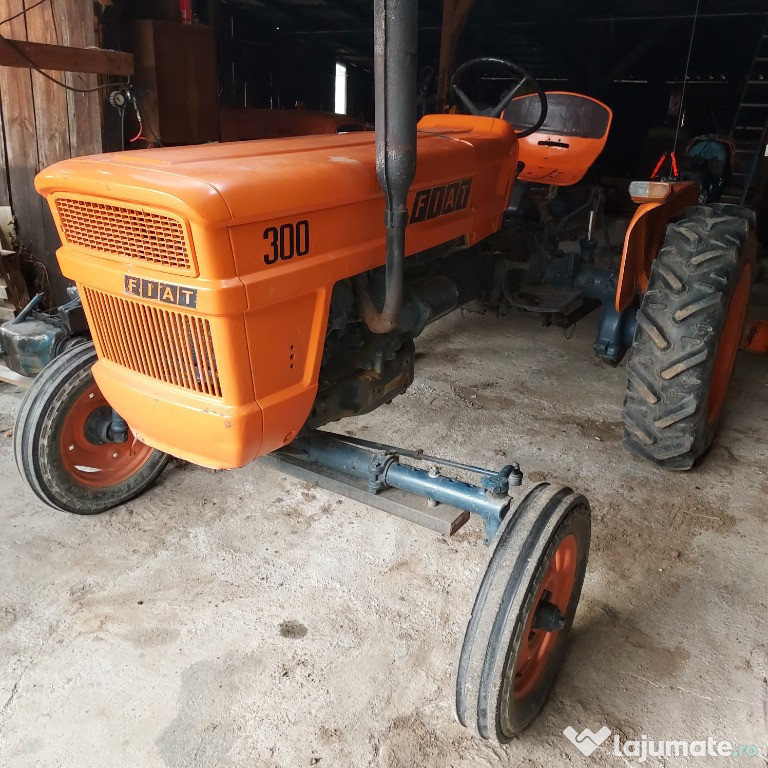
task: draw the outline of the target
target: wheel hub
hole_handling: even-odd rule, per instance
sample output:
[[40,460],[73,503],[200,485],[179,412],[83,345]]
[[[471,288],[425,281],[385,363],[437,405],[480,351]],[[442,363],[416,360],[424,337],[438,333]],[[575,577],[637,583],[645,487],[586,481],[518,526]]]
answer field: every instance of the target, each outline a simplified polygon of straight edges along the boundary
[[108,406],[100,406],[89,414],[86,418],[83,430],[85,438],[94,446],[102,445],[112,442],[109,437],[109,433],[112,417],[112,409]]
[[109,488],[122,482],[133,475],[149,458],[153,449],[135,438],[128,428],[124,442],[115,442],[111,430],[113,419],[113,412],[95,382],[82,392],[74,401],[63,422],[60,439],[61,462],[64,471],[81,484],[94,488]]
[[565,624],[564,617],[557,605],[550,601],[551,594],[547,591],[545,591],[535,610],[532,626],[533,630],[541,630],[547,632],[557,631],[563,628]]
[[546,568],[527,620],[514,671],[514,695],[516,699],[525,699],[535,687],[547,667],[557,642],[557,632],[565,627],[564,617],[567,611],[574,585],[578,558],[578,544],[572,533],[560,542]]

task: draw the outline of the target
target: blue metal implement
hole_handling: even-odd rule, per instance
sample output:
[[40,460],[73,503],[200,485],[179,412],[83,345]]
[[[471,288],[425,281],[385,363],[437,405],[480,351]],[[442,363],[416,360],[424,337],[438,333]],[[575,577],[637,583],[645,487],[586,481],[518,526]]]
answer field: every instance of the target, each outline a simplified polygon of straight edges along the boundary
[[[521,485],[522,475],[517,464],[508,465],[498,472],[427,455],[420,451],[410,451],[387,445],[322,431],[311,431],[300,436],[289,446],[274,455],[277,459],[290,457],[292,465],[305,461],[305,470],[321,473],[322,468],[366,481],[368,493],[373,497],[387,489],[393,488],[428,499],[430,507],[443,504],[478,515],[484,523],[487,541],[491,541],[510,507],[509,485]],[[441,474],[437,465],[446,466],[483,476],[482,485],[476,485]],[[430,467],[426,470],[401,462],[401,457],[428,463]]]

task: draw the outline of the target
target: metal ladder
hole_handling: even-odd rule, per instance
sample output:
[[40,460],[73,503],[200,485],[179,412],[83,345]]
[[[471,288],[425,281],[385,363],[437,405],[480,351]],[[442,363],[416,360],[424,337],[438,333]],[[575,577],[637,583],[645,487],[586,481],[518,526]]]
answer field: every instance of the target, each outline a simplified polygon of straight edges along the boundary
[[754,57],[743,88],[739,104],[735,113],[731,131],[731,135],[735,143],[736,153],[730,183],[723,193],[722,198],[723,202],[736,203],[742,205],[748,204],[758,175],[768,136],[768,16],[767,16],[756,47]]

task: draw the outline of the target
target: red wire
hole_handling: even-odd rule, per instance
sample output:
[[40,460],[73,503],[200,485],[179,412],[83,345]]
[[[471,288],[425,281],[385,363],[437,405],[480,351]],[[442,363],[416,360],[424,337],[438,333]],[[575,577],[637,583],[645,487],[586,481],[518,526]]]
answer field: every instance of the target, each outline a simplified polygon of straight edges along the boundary
[[666,158],[667,154],[665,151],[661,156],[650,177],[652,181],[655,178],[659,171]]
[[671,158],[673,175],[676,179],[678,176],[678,166],[677,164],[675,152],[673,152],[675,151],[671,152]]
[[143,123],[140,119],[139,122],[139,130],[137,134],[133,138],[129,139],[129,143],[132,143],[136,141],[141,138],[145,138],[147,137],[143,137]]

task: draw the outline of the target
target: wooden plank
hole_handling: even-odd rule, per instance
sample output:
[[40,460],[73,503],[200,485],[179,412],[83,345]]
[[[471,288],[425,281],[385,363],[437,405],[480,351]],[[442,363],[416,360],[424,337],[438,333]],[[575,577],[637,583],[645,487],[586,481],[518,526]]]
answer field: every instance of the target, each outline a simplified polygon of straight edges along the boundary
[[[23,250],[38,258],[44,253],[43,216],[42,200],[34,188],[33,181],[38,168],[37,138],[31,76],[30,70],[0,67],[0,101],[2,101],[11,199],[14,214],[18,222],[17,241]],[[4,32],[14,38],[26,37],[26,21],[23,15],[7,23]],[[24,10],[23,0],[0,0],[0,17],[7,18]]]
[[618,79],[628,71],[632,65],[644,58],[649,51],[657,45],[670,32],[677,27],[677,21],[672,20],[660,23],[653,31],[646,33],[638,44],[630,50],[624,53],[622,59],[600,80],[600,90],[606,89],[611,86],[614,80]]
[[155,51],[157,94],[159,118],[158,123],[153,123],[147,128],[159,132],[162,142],[169,144],[201,143],[219,139],[218,98],[218,77],[216,67],[216,52],[214,35],[212,29],[199,25],[176,24],[169,22],[154,22],[155,32]]
[[431,508],[427,499],[393,488],[387,488],[375,494],[369,490],[367,480],[360,479],[321,465],[306,461],[281,449],[258,460],[260,464],[352,499],[368,506],[373,507],[449,537],[469,521],[470,514],[466,511],[443,503]]
[[[150,20],[128,22],[121,27],[121,44],[134,55],[135,70],[134,85],[142,94],[139,100],[140,110],[146,126],[145,133],[150,136],[155,131],[162,140],[162,126],[159,119],[157,72],[155,57],[155,22]],[[126,112],[126,146],[130,146],[127,141],[139,128],[133,109],[129,108]]]
[[[32,71],[32,87],[37,135],[39,165],[41,169],[70,156],[70,145],[68,125],[67,121],[62,119],[67,113],[67,94],[66,90],[36,71]],[[54,4],[53,0],[34,7],[26,14],[28,38],[35,43],[58,43],[59,30],[53,8]],[[57,72],[58,78],[61,79],[61,74]]]
[[[32,87],[38,150],[39,168],[42,169],[71,156],[68,115],[67,90],[37,72],[32,70]],[[46,270],[51,305],[57,304],[66,298],[66,287],[72,283],[62,276],[55,254],[61,243],[48,204],[40,197],[42,205],[44,251],[37,255]],[[55,7],[61,3],[50,1],[32,8],[26,13],[27,38],[34,43],[59,44],[61,26],[69,23],[68,19],[57,18]],[[56,72],[57,79],[62,79],[62,74]]]
[[[18,222],[18,243],[32,258],[53,306],[65,301],[68,282],[61,274],[54,254],[60,243],[48,206],[34,189],[34,177],[40,169],[72,155],[97,153],[102,149],[101,125],[104,90],[84,94],[71,92],[18,62],[14,67],[0,67],[0,99],[3,109],[11,206]],[[32,0],[0,0],[0,18],[7,18],[28,7],[28,12],[3,26],[3,35],[24,43],[25,50],[32,51],[37,64],[57,79],[77,88],[92,88],[98,83],[94,72],[131,73],[133,68],[131,54],[88,48],[96,44],[93,5],[79,0],[54,0],[35,6]],[[13,51],[0,40],[0,64]],[[85,70],[77,75],[63,70]],[[0,191],[0,212],[4,209]]]
[[[72,157],[103,152],[102,126],[105,89],[97,92],[83,93],[67,92],[67,101],[70,141],[70,153]],[[95,26],[96,22],[92,10],[79,0],[57,0],[57,20],[61,27],[63,44],[80,48],[98,46]],[[67,73],[64,78],[68,85],[78,88],[91,88],[97,85],[97,78],[95,74]]]
[[200,143],[218,139],[219,129],[215,41],[213,31],[201,25],[188,25],[159,21],[144,20],[130,23],[123,28],[123,41],[126,48],[132,51],[135,57],[136,74],[134,83],[144,94],[140,101],[145,135],[158,134],[164,144],[185,144]]
[[30,300],[26,283],[21,270],[21,259],[15,251],[0,250],[0,281],[3,285],[4,299],[20,311]]
[[[4,39],[0,40],[0,66],[23,68],[31,68],[30,58],[39,69],[49,70],[126,76],[133,75],[133,58],[131,54],[119,51],[113,51],[102,49],[84,49],[67,46],[29,42],[17,39]],[[32,9],[31,14],[37,9]]]
[[[13,212],[10,204],[4,206],[0,206],[0,250],[0,258],[1,260],[5,250],[10,250],[12,245],[16,240],[16,232]],[[4,163],[3,172],[7,171],[7,155],[4,155],[2,162]]]
[[[208,26],[217,32],[219,19],[219,0],[206,0],[207,16],[206,22]],[[366,21],[368,21],[367,14],[366,15]]]
[[2,102],[0,98],[0,210],[10,207],[10,184],[8,176],[8,161],[5,143],[5,132],[3,126],[3,119]]
[[16,386],[26,388],[30,387],[34,380],[34,378],[26,377],[16,373],[3,364],[0,364],[0,382],[4,382]]

